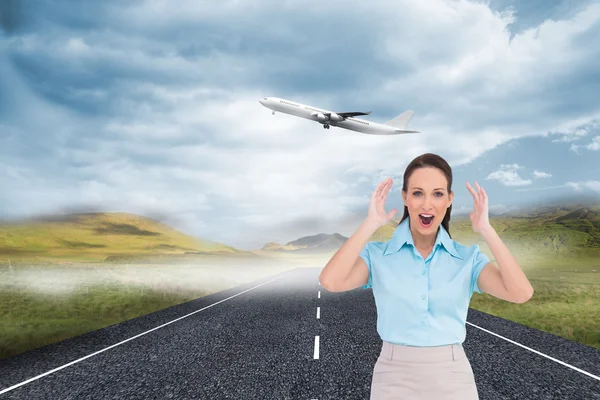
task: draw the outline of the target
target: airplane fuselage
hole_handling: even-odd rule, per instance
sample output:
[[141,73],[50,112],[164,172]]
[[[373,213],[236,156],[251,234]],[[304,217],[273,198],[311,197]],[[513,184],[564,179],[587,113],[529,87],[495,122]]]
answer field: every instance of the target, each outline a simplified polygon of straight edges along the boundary
[[[402,130],[389,125],[374,122],[349,116],[343,117],[333,111],[299,103],[276,97],[266,97],[258,101],[265,107],[273,110],[273,114],[277,111],[321,123],[325,127],[334,126],[367,134],[384,135],[391,135],[403,133]],[[411,132],[417,131],[407,131],[406,133]]]

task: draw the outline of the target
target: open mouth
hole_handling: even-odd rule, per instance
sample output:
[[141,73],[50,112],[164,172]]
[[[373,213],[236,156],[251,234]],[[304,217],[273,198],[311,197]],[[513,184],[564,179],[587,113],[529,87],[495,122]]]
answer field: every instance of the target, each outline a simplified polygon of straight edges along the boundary
[[432,214],[419,214],[419,218],[422,226],[425,227],[429,227],[432,225],[434,217]]

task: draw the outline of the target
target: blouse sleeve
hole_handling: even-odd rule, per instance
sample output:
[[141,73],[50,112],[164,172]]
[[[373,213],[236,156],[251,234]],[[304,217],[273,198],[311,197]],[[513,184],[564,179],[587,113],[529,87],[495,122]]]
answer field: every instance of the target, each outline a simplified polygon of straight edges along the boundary
[[362,289],[372,288],[372,278],[371,263],[369,251],[369,243],[367,243],[360,253],[359,255],[365,262],[369,270],[369,275],[367,284],[361,287]]
[[479,245],[475,245],[475,249],[473,259],[472,271],[471,286],[471,293],[475,292],[482,293],[477,283],[480,274],[482,270],[490,261],[486,254],[480,250]]

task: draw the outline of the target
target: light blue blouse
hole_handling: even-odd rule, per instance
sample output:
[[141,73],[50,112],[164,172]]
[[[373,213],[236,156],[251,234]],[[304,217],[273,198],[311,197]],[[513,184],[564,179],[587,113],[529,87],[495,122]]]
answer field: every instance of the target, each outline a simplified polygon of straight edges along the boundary
[[490,260],[480,249],[478,245],[466,247],[451,239],[446,230],[441,225],[432,251],[425,260],[415,247],[410,228],[410,221],[407,217],[396,229],[391,239],[387,242],[368,242],[360,254],[369,269],[368,284],[361,288],[372,288],[377,310],[377,330],[382,340],[392,343],[413,346],[436,346],[462,343],[466,336],[466,318],[471,297],[474,291],[481,292],[476,282],[481,271]]

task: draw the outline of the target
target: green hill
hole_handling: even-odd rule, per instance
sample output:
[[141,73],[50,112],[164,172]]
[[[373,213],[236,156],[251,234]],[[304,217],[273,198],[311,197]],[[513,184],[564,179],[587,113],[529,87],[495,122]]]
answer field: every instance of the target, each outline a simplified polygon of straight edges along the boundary
[[240,255],[251,254],[220,243],[196,238],[182,233],[166,225],[147,217],[125,213],[88,213],[84,214],[71,214],[54,218],[17,223],[0,223],[0,264],[24,261],[28,262],[77,261],[113,261],[146,256],[160,256],[192,254],[215,254]]

